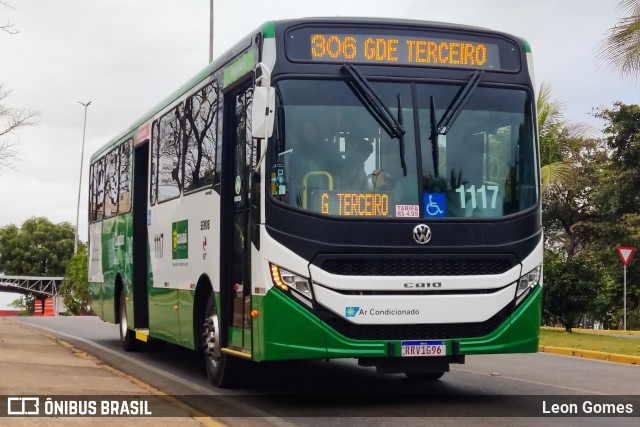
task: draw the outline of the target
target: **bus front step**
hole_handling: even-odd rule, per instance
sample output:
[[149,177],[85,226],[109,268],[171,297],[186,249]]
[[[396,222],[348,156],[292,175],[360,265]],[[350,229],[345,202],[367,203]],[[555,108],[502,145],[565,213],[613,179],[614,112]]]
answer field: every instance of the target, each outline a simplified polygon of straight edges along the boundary
[[135,329],[135,338],[138,340],[146,343],[149,339],[149,329]]

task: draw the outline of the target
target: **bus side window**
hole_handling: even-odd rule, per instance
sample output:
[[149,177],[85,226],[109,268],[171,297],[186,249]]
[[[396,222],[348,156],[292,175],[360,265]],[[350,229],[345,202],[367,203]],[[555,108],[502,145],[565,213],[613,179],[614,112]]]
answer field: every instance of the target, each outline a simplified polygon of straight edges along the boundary
[[106,167],[105,194],[106,198],[104,204],[104,217],[107,218],[114,216],[117,212],[118,194],[118,177],[119,163],[118,159],[119,155],[119,150],[116,148],[106,155]]
[[150,204],[155,205],[157,198],[157,186],[158,164],[159,140],[159,120],[154,120],[152,127],[151,152],[150,184]]
[[183,107],[181,103],[178,107],[171,110],[160,119],[159,139],[158,200],[160,202],[166,201],[180,196],[183,187],[182,160],[183,155],[182,132],[182,125]]
[[131,186],[131,171],[130,167],[131,161],[131,148],[132,140],[128,139],[120,148],[120,159],[119,178],[118,201],[118,213],[124,213],[129,212],[131,208],[131,194],[130,190]]
[[94,164],[90,164],[89,181],[89,191],[88,222],[91,223],[95,220],[94,211],[95,202],[94,199],[94,192],[95,186],[94,181],[95,177]]
[[105,174],[104,165],[105,161],[104,157],[95,162],[94,193],[94,201],[95,199],[93,217],[94,221],[102,221],[104,212],[105,184]]
[[211,186],[214,182],[216,160],[218,95],[217,80],[197,92],[187,100],[185,107],[185,127],[187,138],[187,145],[185,155],[185,163],[184,184],[185,192]]

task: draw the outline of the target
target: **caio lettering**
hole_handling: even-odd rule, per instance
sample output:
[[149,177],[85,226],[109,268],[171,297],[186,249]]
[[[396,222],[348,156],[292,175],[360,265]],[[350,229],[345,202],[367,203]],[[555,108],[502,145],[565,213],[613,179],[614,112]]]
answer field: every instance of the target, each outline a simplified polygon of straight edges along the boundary
[[406,283],[404,284],[404,288],[413,289],[436,288],[441,288],[443,283],[439,282],[422,282],[420,283]]

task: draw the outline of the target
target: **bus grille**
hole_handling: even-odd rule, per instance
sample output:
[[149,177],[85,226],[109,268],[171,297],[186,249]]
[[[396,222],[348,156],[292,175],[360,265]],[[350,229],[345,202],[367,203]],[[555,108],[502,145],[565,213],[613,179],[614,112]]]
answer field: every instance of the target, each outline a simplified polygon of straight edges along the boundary
[[331,313],[325,312],[324,321],[332,328],[345,337],[358,340],[410,340],[472,338],[488,335],[501,325],[510,315],[512,308],[511,303],[485,322],[473,323],[438,324],[412,324],[390,325],[362,325],[354,324]]
[[502,274],[513,267],[512,261],[505,258],[487,258],[483,259],[471,258],[353,258],[349,259],[325,259],[319,267],[330,273],[338,275],[363,276],[450,276],[473,275],[491,275]]

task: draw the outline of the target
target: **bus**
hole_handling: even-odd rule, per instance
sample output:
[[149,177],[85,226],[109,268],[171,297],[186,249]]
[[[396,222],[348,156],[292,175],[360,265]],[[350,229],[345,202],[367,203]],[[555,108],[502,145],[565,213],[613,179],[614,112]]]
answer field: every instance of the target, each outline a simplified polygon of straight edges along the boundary
[[118,324],[123,348],[134,351],[157,340],[202,352],[207,375],[215,386],[229,387],[237,380],[243,363],[284,360],[349,358],[380,373],[405,374],[410,380],[436,380],[469,355],[537,352],[541,307],[543,243],[538,146],[531,49],[524,39],[482,28],[421,21],[382,19],[311,18],[266,22],[96,152],[91,159],[89,187],[89,283],[92,309],[102,320]]

